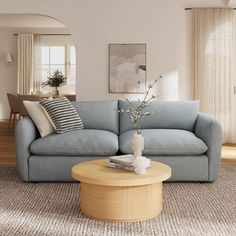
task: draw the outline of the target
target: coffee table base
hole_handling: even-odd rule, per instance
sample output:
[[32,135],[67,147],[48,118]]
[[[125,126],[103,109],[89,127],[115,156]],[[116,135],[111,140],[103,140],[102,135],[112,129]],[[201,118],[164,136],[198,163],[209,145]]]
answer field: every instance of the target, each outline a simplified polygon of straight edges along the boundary
[[97,185],[80,182],[80,202],[81,210],[83,214],[93,219],[106,221],[121,222],[132,222],[141,220],[145,220],[153,218],[157,216],[161,213],[162,209],[162,182],[153,184],[138,186],[111,186]]

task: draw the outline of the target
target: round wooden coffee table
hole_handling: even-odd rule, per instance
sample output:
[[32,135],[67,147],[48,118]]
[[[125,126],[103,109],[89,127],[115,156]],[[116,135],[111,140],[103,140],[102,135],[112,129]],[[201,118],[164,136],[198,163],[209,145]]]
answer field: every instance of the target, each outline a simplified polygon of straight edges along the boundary
[[171,177],[171,168],[164,164],[157,162],[151,162],[151,168],[147,169],[146,175],[138,175],[134,173],[106,167],[106,162],[109,160],[97,160],[86,162],[76,165],[72,168],[72,177],[80,182],[80,207],[83,214],[93,219],[108,221],[121,221],[123,222],[130,221],[128,222],[150,219],[159,215],[162,210],[162,181],[163,181]]

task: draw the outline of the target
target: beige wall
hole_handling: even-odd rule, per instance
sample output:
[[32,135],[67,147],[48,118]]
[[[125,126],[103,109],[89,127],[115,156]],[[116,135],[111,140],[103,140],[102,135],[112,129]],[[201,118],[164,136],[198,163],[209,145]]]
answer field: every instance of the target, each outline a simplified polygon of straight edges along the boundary
[[[188,40],[189,28],[185,12],[180,10],[175,0],[78,0],[34,0],[0,0],[0,13],[30,13],[48,15],[56,18],[64,24],[72,34],[73,39],[77,52],[77,95],[79,100],[97,100],[122,98],[123,94],[108,94],[108,43],[147,43],[147,77],[148,81],[152,81],[157,78],[159,74],[164,75],[164,79],[159,85],[160,98],[169,100],[188,99],[192,97],[192,89],[188,86],[192,86],[190,69],[188,68],[189,62]],[[135,98],[140,95],[134,95],[130,98]]]
[[[147,43],[147,62],[148,72],[147,76],[149,81],[153,80],[160,74],[166,75],[166,79],[161,85],[161,93],[163,98],[168,99],[178,99],[178,90],[174,88],[177,83],[178,77],[177,59],[178,33],[177,5],[176,1],[170,0],[118,0],[73,0],[69,1],[61,0],[44,0],[38,1],[24,0],[12,0],[6,1],[0,0],[1,6],[0,13],[36,13],[48,15],[56,18],[66,25],[72,34],[77,50],[77,58],[78,66],[77,70],[78,86],[77,90],[79,99],[111,99],[120,98],[121,94],[108,94],[108,43]],[[54,6],[61,6],[56,8],[56,11]]]
[[193,68],[193,48],[192,27],[192,16],[191,11],[185,11],[183,8],[178,10],[179,16],[179,35],[178,56],[178,60],[179,82],[179,99],[182,100],[190,100],[194,99],[194,89]]
[[[16,59],[16,40],[11,31],[4,29],[0,29],[0,82],[0,119],[4,119],[8,118],[10,109],[9,110],[9,106],[6,93],[8,92],[12,93],[16,93],[17,80],[16,75],[17,71],[17,67],[15,59]],[[5,56],[8,51],[11,55],[13,62],[11,65],[6,65],[5,60]]]

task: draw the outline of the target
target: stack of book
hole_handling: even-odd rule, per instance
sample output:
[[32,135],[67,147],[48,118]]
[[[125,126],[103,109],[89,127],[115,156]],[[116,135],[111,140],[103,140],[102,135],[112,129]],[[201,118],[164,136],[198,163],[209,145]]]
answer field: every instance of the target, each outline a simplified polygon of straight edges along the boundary
[[129,154],[128,155],[114,156],[109,157],[109,159],[107,163],[107,167],[119,169],[127,171],[135,171],[135,166],[133,164],[133,155]]

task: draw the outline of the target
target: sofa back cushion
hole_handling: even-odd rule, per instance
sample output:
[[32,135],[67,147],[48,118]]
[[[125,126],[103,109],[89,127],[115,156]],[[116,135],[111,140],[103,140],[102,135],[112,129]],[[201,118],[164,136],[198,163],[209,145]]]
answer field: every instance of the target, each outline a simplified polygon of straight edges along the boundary
[[118,134],[119,130],[118,123],[118,101],[75,101],[77,102],[72,102],[82,121],[85,129],[95,129],[111,131],[112,132]]
[[[192,132],[194,128],[195,124],[199,111],[199,101],[155,101],[150,104],[146,109],[146,110],[154,113],[149,116],[144,118],[140,123],[142,129],[180,129],[187,130]],[[132,124],[129,118],[129,114],[125,112],[120,112],[120,133],[133,129]],[[129,104],[125,101],[119,101],[119,109],[127,110]],[[138,102],[134,101],[130,103],[134,106],[138,106]]]

